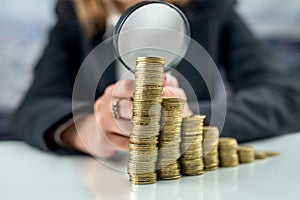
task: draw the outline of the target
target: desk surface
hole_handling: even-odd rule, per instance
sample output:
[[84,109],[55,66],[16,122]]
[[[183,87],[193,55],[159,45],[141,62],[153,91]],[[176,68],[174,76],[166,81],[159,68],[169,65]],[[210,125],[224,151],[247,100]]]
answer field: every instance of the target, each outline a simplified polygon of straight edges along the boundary
[[147,200],[162,199],[183,200],[195,199],[222,200],[226,199],[231,200],[236,199],[240,200],[291,199],[299,199],[300,191],[299,187],[300,183],[300,161],[297,155],[300,149],[300,133],[251,143],[256,150],[276,150],[281,152],[280,156],[259,161],[249,164],[244,164],[234,168],[223,168],[217,171],[207,172],[203,176],[188,177],[184,177],[180,179],[171,181],[160,181],[156,184],[141,186],[136,186],[129,184],[127,174],[121,170],[127,167],[122,165],[127,162],[123,154],[119,154],[115,159],[121,161],[120,163],[115,162],[114,159],[110,160],[110,167],[114,163],[116,170],[112,169],[89,157],[65,156],[59,156],[48,153],[41,152],[21,142],[0,142],[0,197],[4,200],[15,200],[19,199],[30,200],[40,199],[47,200],[69,200],[67,199],[78,200],[100,199],[107,200],[113,199],[120,200],[127,199],[134,200],[138,199]]

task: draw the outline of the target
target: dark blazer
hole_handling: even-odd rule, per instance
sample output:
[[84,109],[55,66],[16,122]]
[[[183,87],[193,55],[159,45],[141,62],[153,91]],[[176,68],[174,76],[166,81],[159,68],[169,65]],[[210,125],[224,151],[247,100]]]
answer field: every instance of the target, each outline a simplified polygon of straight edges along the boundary
[[[254,37],[234,10],[234,0],[210,0],[205,2],[200,0],[194,0],[191,5],[183,10],[190,21],[192,38],[201,44],[211,56],[221,71],[225,72],[224,77],[231,89],[231,94],[227,98],[227,113],[222,135],[235,137],[241,142],[274,136],[300,130],[300,91],[286,72],[285,68],[279,65],[266,48]],[[104,30],[99,30],[93,38],[89,39],[84,35],[76,17],[71,1],[59,1],[56,9],[58,20],[50,34],[49,42],[42,56],[35,69],[35,79],[16,115],[16,135],[30,144],[45,150],[50,150],[61,153],[70,152],[60,147],[54,142],[53,134],[57,127],[72,117],[72,90],[75,78],[81,63],[87,55],[97,44],[101,43]],[[211,106],[208,91],[201,77],[194,68],[186,62],[182,62],[176,69],[189,81],[196,93],[201,113],[206,114],[209,121],[211,113]],[[96,94],[96,98],[100,96],[108,85],[115,82],[113,64],[101,79]],[[87,109],[92,113],[92,106]]]

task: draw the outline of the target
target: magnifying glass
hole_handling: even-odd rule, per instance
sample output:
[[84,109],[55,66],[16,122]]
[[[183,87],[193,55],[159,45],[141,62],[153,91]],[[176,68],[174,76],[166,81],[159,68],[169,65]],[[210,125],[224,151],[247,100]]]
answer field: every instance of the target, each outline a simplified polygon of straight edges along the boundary
[[184,56],[188,48],[190,40],[190,27],[187,18],[179,8],[169,3],[161,1],[143,1],[130,8],[122,14],[115,28],[114,35],[116,35],[113,40],[115,52],[121,63],[128,69],[133,72],[137,56],[138,57],[161,57],[165,58],[165,63],[164,72],[168,71],[178,65]]

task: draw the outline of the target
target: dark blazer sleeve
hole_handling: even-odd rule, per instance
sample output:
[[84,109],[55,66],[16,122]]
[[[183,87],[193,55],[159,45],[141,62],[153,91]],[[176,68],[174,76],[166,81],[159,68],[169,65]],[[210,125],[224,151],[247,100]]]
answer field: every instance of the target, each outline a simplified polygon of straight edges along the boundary
[[[276,60],[262,44],[256,39],[237,15],[234,10],[231,9],[226,22],[221,33],[221,46],[222,62],[226,69],[228,76],[228,80],[232,87],[233,91],[232,95],[228,97],[227,104],[227,111],[225,123],[222,133],[223,136],[231,136],[236,137],[240,142],[251,140],[275,136],[300,130],[300,125],[299,121],[300,115],[300,95],[299,88],[286,72],[288,71],[284,66],[280,66]],[[200,106],[202,111],[206,113],[210,116],[210,103],[205,103]]]
[[49,43],[44,52],[34,71],[35,77],[32,85],[23,102],[17,111],[16,118],[16,136],[32,145],[44,150],[50,150],[63,153],[70,152],[69,150],[59,147],[54,141],[53,137],[54,129],[61,124],[72,117],[72,90],[74,79],[74,74],[79,66],[79,63],[76,59],[79,48],[77,43],[79,34],[79,28],[76,24],[75,14],[70,1],[60,1],[57,6],[56,10],[58,19],[56,24],[50,34]]

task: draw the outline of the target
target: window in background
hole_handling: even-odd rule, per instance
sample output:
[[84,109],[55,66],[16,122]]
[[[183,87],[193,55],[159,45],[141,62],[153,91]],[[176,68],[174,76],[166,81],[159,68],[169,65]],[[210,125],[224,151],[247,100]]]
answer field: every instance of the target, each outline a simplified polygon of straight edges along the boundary
[[300,83],[300,0],[288,0],[284,1],[278,0],[261,0],[257,1],[249,0],[238,0],[238,11],[243,17],[255,33],[271,48],[283,64],[290,69],[292,73]]
[[1,62],[0,73],[0,91],[1,95],[0,102],[0,139],[11,137],[7,134],[11,132],[12,122],[12,114],[29,86],[32,78],[32,69],[47,39],[48,31],[54,20],[54,9],[56,1],[52,0],[28,0],[24,1],[18,0],[1,0],[0,15],[0,58]]

